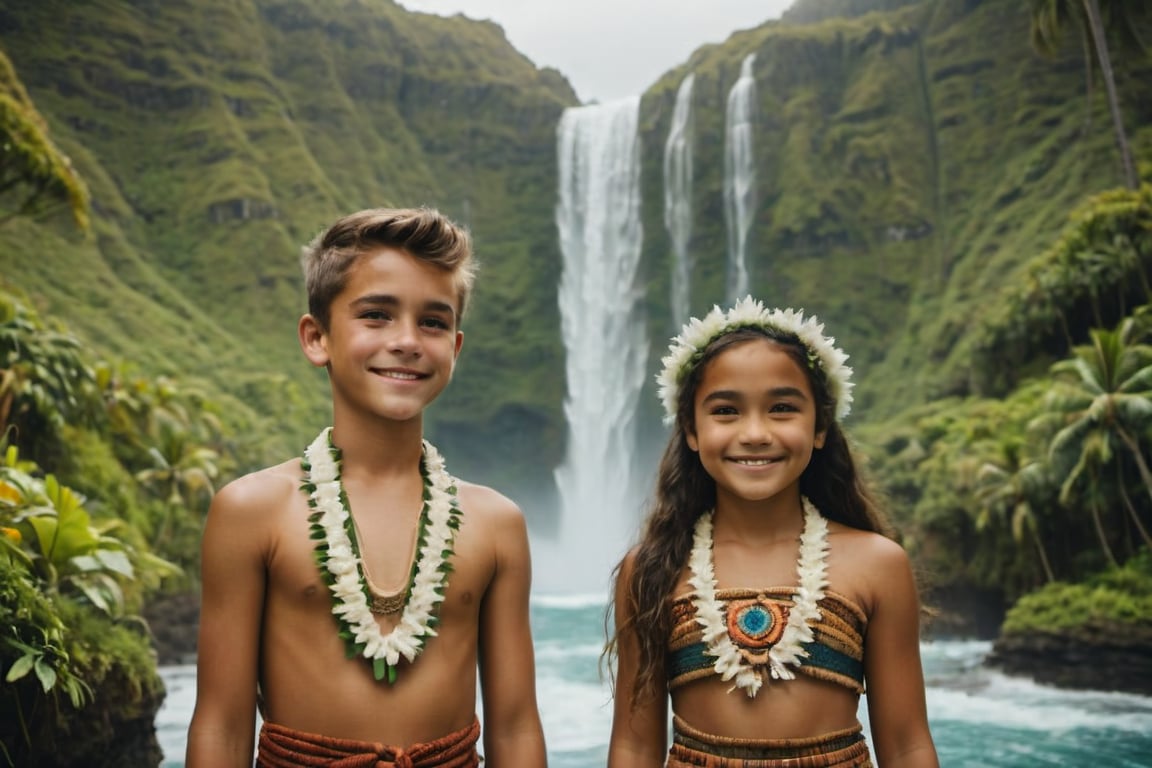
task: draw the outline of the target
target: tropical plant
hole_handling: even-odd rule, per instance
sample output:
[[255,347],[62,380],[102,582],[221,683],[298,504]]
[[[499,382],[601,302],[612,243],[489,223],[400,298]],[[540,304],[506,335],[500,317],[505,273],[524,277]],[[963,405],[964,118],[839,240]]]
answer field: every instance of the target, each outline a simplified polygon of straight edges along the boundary
[[[0,638],[0,667],[5,685],[0,686],[0,711],[11,714],[14,721],[0,731],[13,731],[7,738],[0,738],[0,747],[8,765],[14,765],[14,755],[33,742],[33,710],[37,701],[49,696],[58,707],[54,697],[62,693],[73,709],[78,709],[91,700],[92,689],[82,678],[69,651],[68,630],[51,599],[40,590],[28,570],[22,566],[11,547],[0,547]],[[31,676],[36,686],[22,686],[22,681]]]
[[96,419],[101,408],[94,386],[92,374],[82,357],[80,342],[71,334],[46,327],[39,317],[12,296],[0,290],[0,433],[13,426],[16,442],[34,455],[41,455],[57,446],[59,428],[67,421],[83,423]]
[[189,429],[167,418],[159,422],[157,442],[148,449],[148,456],[153,460],[153,465],[136,473],[136,478],[144,488],[151,489],[160,499],[164,515],[154,534],[152,543],[155,548],[163,548],[167,543],[174,516],[185,510],[196,510],[196,497],[200,498],[205,509],[214,491],[213,481],[219,473],[217,452],[198,443]]
[[1128,307],[1150,301],[1148,272],[1152,267],[1152,186],[1145,184],[1137,191],[1113,190],[1094,196],[1071,215],[1069,225],[1052,246],[1031,260],[1018,277],[1006,281],[1006,290],[980,320],[974,343],[974,367],[977,380],[987,380],[981,390],[1006,391],[1020,374],[1018,367],[1002,365],[1003,359],[1032,360],[1040,356],[1060,356],[1087,340],[1091,327],[1103,327],[1119,321]]
[[1053,484],[1047,466],[1042,460],[1027,456],[1024,441],[1017,437],[1011,437],[994,445],[996,456],[982,462],[977,471],[975,497],[978,503],[977,530],[982,530],[996,521],[1006,521],[1016,544],[1021,546],[1027,533],[1041,563],[1046,580],[1052,582],[1055,577],[1039,528],[1037,503],[1049,495]]
[[[0,700],[0,710],[15,715],[21,744],[0,742],[8,761],[31,746],[45,716],[58,717],[62,705],[56,696],[61,693],[74,710],[85,706],[92,698],[91,669],[76,657],[77,646],[72,627],[61,618],[68,606],[103,614],[116,623],[140,623],[129,614],[125,588],[134,589],[137,603],[144,583],[177,573],[174,566],[148,552],[135,549],[114,534],[121,521],[115,519],[94,523],[84,506],[84,499],[50,475],[41,478],[38,465],[20,458],[17,446],[7,445],[0,463],[0,598],[0,627],[0,665],[6,686]],[[21,682],[31,676],[36,680],[39,696]]]
[[1091,344],[1075,348],[1075,357],[1052,366],[1053,382],[1044,402],[1046,413],[1037,419],[1037,426],[1053,433],[1049,454],[1051,462],[1065,478],[1061,490],[1061,500],[1071,503],[1078,492],[1084,490],[1104,552],[1112,560],[1107,534],[1097,512],[1102,506],[1126,506],[1131,521],[1147,547],[1152,549],[1152,538],[1134,506],[1112,504],[1113,499],[1101,498],[1103,469],[1115,463],[1121,487],[1124,483],[1124,463],[1120,461],[1119,449],[1135,464],[1150,501],[1152,497],[1152,478],[1142,446],[1152,422],[1152,347],[1139,340],[1140,322],[1129,316],[1113,330],[1098,329],[1091,331]]
[[45,595],[85,601],[113,618],[123,616],[126,604],[121,584],[137,581],[137,563],[154,574],[173,575],[176,568],[148,552],[140,552],[112,534],[121,523],[114,518],[95,525],[84,506],[84,499],[49,474],[42,479],[33,474],[35,468],[19,460],[16,446],[7,446],[0,472],[0,522],[6,530],[15,532],[0,539],[10,555],[23,564]]
[[1053,54],[1058,50],[1065,28],[1075,25],[1086,33],[1085,45],[1089,62],[1092,54],[1097,58],[1104,83],[1118,150],[1120,154],[1124,183],[1129,190],[1138,189],[1139,182],[1132,156],[1131,146],[1124,125],[1106,33],[1108,27],[1123,35],[1126,40],[1139,44],[1139,39],[1135,34],[1132,13],[1137,10],[1123,0],[1047,0],[1029,0],[1032,19],[1031,38],[1033,46],[1042,53]]

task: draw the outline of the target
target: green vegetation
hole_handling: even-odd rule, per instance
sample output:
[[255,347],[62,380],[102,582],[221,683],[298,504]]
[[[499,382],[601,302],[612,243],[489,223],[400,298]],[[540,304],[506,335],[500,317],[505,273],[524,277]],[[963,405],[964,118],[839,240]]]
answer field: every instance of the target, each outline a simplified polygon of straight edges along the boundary
[[[0,291],[0,616],[0,668],[6,684],[0,691],[0,764],[25,765],[34,748],[39,764],[66,764],[72,755],[92,749],[114,762],[137,750],[152,759],[158,749],[149,723],[163,695],[146,624],[138,616],[146,600],[161,589],[188,588],[195,573],[199,532],[218,473],[235,471],[238,458],[230,430],[220,427],[219,409],[210,399],[169,379],[126,375],[123,366],[92,363],[84,346],[64,328],[51,327],[13,295]],[[99,706],[101,716],[80,714]],[[171,553],[175,563],[154,553]]]
[[92,238],[81,241],[70,231],[22,219],[0,229],[0,273],[27,291],[44,314],[66,320],[83,341],[107,356],[130,361],[146,374],[177,376],[221,401],[239,400],[267,419],[267,428],[235,431],[261,441],[251,453],[281,459],[296,454],[329,418],[323,373],[311,369],[300,355],[293,330],[304,303],[298,248],[337,215],[362,207],[393,204],[434,204],[471,227],[483,273],[465,328],[468,343],[453,386],[431,413],[429,433],[453,460],[454,472],[484,482],[512,481],[528,496],[547,494],[551,472],[523,473],[518,466],[559,463],[563,449],[562,368],[555,285],[539,284],[542,275],[555,276],[559,258],[553,224],[555,122],[576,96],[556,71],[540,70],[510,46],[497,25],[411,13],[385,0],[357,3],[329,0],[218,0],[166,3],[143,14],[134,4],[96,5],[47,0],[5,9],[0,43],[62,148],[72,157],[96,201]]
[[89,199],[86,187],[73,170],[70,160],[59,152],[48,136],[43,118],[36,110],[12,68],[10,60],[0,50],[0,134],[3,138],[0,148],[0,223],[17,216],[36,216],[45,214],[61,203],[69,208],[77,225],[87,228]]
[[1037,253],[1024,266],[1019,280],[998,293],[998,302],[978,320],[976,329],[967,339],[974,361],[972,383],[975,390],[990,394],[1002,393],[1016,384],[1027,368],[1001,365],[1003,359],[1040,362],[1065,354],[1075,343],[1086,340],[1088,329],[1116,323],[1135,306],[1152,300],[1148,274],[1152,267],[1152,187],[1146,184],[1138,191],[1111,190],[1088,199],[1071,214],[1069,224],[1053,244]]
[[[663,228],[662,155],[677,86],[688,71],[695,73],[694,120],[693,310],[698,313],[723,300],[725,236],[722,185],[725,101],[744,55],[756,53],[758,130],[753,141],[760,198],[750,239],[752,291],[765,299],[817,312],[850,351],[861,381],[854,417],[876,423],[897,418],[908,406],[947,397],[1007,393],[1006,385],[990,391],[983,380],[1021,369],[1033,376],[1086,337],[1088,327],[1112,325],[1121,315],[1070,318],[1072,341],[1006,366],[993,343],[989,358],[973,364],[973,348],[986,317],[1003,315],[1005,325],[1034,311],[1020,302],[1008,309],[999,300],[1028,279],[1032,261],[1058,238],[1070,212],[1123,183],[1102,89],[1083,99],[1084,51],[1069,43],[1049,57],[1038,56],[1028,45],[1032,20],[1025,5],[1005,1],[977,3],[896,3],[888,13],[855,14],[808,24],[771,22],[695,52],[685,65],[667,74],[643,96],[645,266],[653,345],[673,333],[668,312],[669,245]],[[1114,48],[1118,95],[1137,157],[1152,157],[1152,122],[1142,104],[1152,103],[1152,60],[1121,45]],[[1044,340],[1052,331],[1028,322],[1021,334]],[[1115,203],[1133,204],[1145,192],[1114,193]],[[1134,21],[1147,38],[1149,18]],[[1105,246],[1116,254],[1129,247],[1122,242]],[[789,17],[799,19],[807,9],[802,2]],[[1118,268],[1108,268],[1134,277],[1134,265]],[[1144,301],[1134,294],[1126,306]]]
[[89,746],[106,748],[115,734],[104,718],[89,718],[87,727],[72,723],[79,711],[98,701],[110,709],[110,720],[119,720],[125,710],[139,709],[145,697],[154,705],[162,691],[145,628],[135,613],[148,588],[156,589],[161,578],[178,572],[175,566],[131,544],[131,531],[122,532],[123,521],[113,516],[93,521],[83,498],[33,462],[20,460],[18,450],[9,444],[0,471],[0,608],[5,629],[0,638],[0,664],[6,684],[0,692],[0,750],[9,765],[24,765],[34,753],[40,760],[60,748],[70,755],[77,745],[60,743],[56,735],[64,731],[105,730],[104,741]]
[[1143,53],[1144,48],[1136,31],[1135,14],[1140,13],[1141,9],[1127,8],[1121,0],[1048,0],[1030,0],[1032,19],[1032,44],[1044,53],[1052,54],[1058,51],[1065,27],[1078,26],[1083,34],[1086,57],[1094,54],[1099,63],[1101,76],[1105,85],[1108,105],[1127,189],[1134,190],[1140,186],[1118,97],[1106,27],[1114,28],[1136,53]]
[[1107,570],[1081,583],[1053,583],[1021,598],[1007,613],[1002,630],[1005,635],[1075,633],[1097,639],[1118,631],[1124,625],[1139,627],[1146,631],[1152,630],[1152,557],[1147,552],[1138,558],[1134,558],[1124,566]]
[[906,540],[936,585],[964,583],[1001,591],[1009,601],[1046,582],[1081,580],[1152,550],[1152,476],[1145,460],[1152,435],[1152,336],[1146,305],[1111,329],[1092,329],[1089,344],[1074,347],[1072,357],[1052,364],[1050,375],[1027,380],[1004,398],[941,401],[911,413],[902,420],[861,430],[861,439],[873,449],[870,458],[896,508],[912,512],[903,525]]
[[[215,0],[106,4],[43,0],[0,9],[0,91],[0,435],[0,622],[1,740],[10,764],[46,734],[69,734],[81,750],[154,707],[161,692],[137,613],[156,591],[194,588],[199,529],[213,489],[240,473],[294,455],[328,418],[325,374],[305,365],[292,332],[303,303],[297,248],[337,214],[375,204],[435,204],[471,227],[482,268],[457,379],[431,411],[427,430],[459,474],[513,494],[539,530],[552,523],[553,471],[564,451],[563,358],[556,298],[555,125],[576,96],[557,72],[535,69],[491,23],[410,13],[386,0]],[[724,301],[723,153],[725,101],[746,54],[756,53],[758,203],[751,240],[752,287],[763,300],[816,312],[850,352],[861,383],[850,429],[887,494],[904,541],[935,586],[981,587],[1019,602],[1004,631],[1023,631],[1080,614],[1113,623],[1145,618],[1152,503],[1152,357],[1147,308],[1152,298],[1152,187],[1127,188],[1111,118],[1119,110],[1139,173],[1152,178],[1152,59],[1117,38],[1110,49],[1116,92],[1081,98],[1087,52],[1073,41],[1040,58],[1027,45],[1038,18],[1014,0],[839,0],[798,4],[787,16],[699,50],[642,95],[641,117],[645,295],[653,369],[671,327],[661,158],[677,86],[694,72],[693,311]],[[663,441],[656,398],[647,396],[641,421],[645,445]],[[109,706],[121,707],[112,719],[71,717],[78,707]],[[1149,38],[1147,17],[1104,28]]]

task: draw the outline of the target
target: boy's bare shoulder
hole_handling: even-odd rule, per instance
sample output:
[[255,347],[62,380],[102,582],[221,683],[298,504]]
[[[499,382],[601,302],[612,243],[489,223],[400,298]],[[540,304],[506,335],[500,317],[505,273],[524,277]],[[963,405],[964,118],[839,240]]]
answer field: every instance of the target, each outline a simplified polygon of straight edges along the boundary
[[213,502],[213,509],[258,509],[273,506],[280,506],[298,494],[302,480],[299,458],[293,458],[278,464],[248,473],[229,482],[216,493]]
[[510,522],[523,521],[523,513],[519,506],[509,498],[491,487],[462,480],[456,478],[457,494],[463,512],[466,517],[481,517],[490,522]]

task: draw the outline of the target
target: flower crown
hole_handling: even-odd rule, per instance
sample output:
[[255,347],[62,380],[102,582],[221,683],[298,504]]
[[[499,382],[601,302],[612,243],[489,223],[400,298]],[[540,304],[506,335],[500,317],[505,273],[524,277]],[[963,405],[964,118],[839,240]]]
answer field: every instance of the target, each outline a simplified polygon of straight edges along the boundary
[[657,376],[658,393],[664,407],[666,425],[675,422],[680,388],[688,373],[696,367],[706,347],[718,337],[742,328],[772,329],[796,337],[807,350],[809,365],[823,372],[827,380],[830,392],[836,403],[835,418],[839,420],[850,414],[852,399],[852,368],[845,365],[848,355],[834,345],[835,339],[823,335],[823,324],[814,316],[805,319],[802,310],[784,309],[767,310],[761,302],[748,296],[740,300],[726,313],[716,306],[702,319],[692,317],[670,344],[669,353],[662,359],[663,369]]

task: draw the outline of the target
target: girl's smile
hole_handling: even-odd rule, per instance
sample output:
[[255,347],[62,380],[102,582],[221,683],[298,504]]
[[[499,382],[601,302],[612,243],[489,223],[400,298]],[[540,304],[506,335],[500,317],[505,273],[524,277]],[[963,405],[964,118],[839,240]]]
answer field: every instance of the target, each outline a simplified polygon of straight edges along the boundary
[[717,505],[773,499],[783,493],[794,494],[798,503],[798,480],[811,458],[813,450],[823,446],[824,434],[815,432],[816,412],[807,375],[790,355],[770,339],[744,342],[721,352],[706,365],[695,399],[695,431],[687,435],[689,447],[698,453],[704,468],[717,482]]

